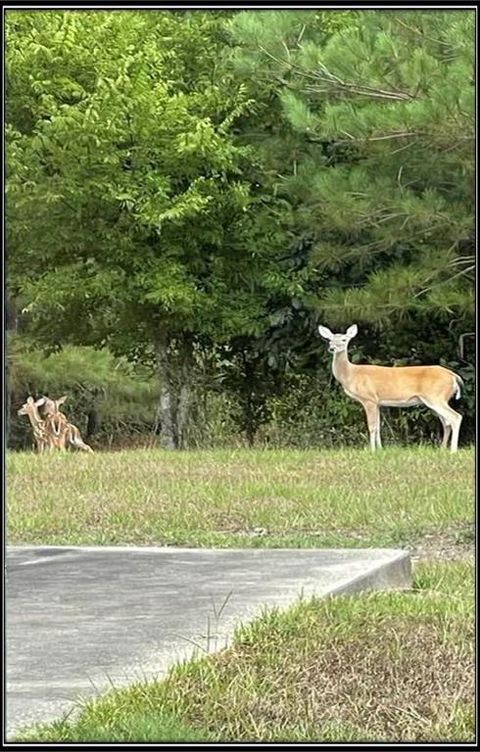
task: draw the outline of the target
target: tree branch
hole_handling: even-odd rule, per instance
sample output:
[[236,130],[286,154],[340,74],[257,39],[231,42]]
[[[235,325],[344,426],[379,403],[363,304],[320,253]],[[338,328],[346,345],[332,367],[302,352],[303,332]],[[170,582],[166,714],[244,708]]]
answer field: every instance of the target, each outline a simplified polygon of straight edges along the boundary
[[350,138],[347,140],[340,140],[336,143],[364,142],[367,141],[373,142],[376,141],[381,141],[395,139],[400,138],[413,137],[417,137],[424,136],[429,134],[414,131],[410,132],[407,131],[398,133],[393,133],[381,136],[374,136],[356,137],[352,136],[344,131],[341,131]]
[[460,271],[455,274],[447,279],[442,280],[435,284],[423,289],[414,295],[414,299],[415,298],[419,297],[427,292],[431,291],[433,289],[446,283],[450,282],[456,278],[463,276],[475,269],[475,265],[473,265],[468,268]]
[[426,39],[435,43],[448,47],[451,46],[447,42],[431,37],[425,34],[418,29],[410,26],[403,21],[402,22],[397,16],[394,21],[415,34],[420,35],[422,39]]
[[[320,81],[325,81],[324,87],[311,85],[305,87],[305,90],[315,93],[320,92],[324,92],[326,88],[335,89],[339,92],[376,98],[400,101],[410,101],[417,98],[408,93],[397,91],[398,92],[380,89],[376,89],[362,84],[348,83],[342,81],[333,76],[326,77],[318,75],[310,76]],[[338,81],[337,86],[332,85],[334,80]]]

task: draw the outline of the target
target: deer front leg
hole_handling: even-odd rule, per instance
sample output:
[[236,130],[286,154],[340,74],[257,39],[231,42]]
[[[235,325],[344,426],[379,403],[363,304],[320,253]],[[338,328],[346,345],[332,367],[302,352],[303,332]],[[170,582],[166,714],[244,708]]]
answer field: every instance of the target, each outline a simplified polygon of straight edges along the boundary
[[380,429],[381,424],[380,417],[380,409],[381,408],[377,407],[377,417],[376,438],[376,447],[378,448],[382,448]]
[[35,427],[34,432],[34,437],[37,453],[42,454],[45,450],[46,446],[45,437],[43,433],[39,428]]
[[66,426],[60,428],[58,435],[56,439],[56,445],[62,452],[66,452],[67,448],[67,435],[68,431]]
[[370,447],[372,451],[375,451],[376,447],[381,445],[380,440],[379,419],[379,408],[374,402],[366,402],[362,403],[366,414],[367,421],[370,438]]
[[51,448],[50,442],[44,437],[43,437],[37,440],[37,449],[39,453],[43,453],[48,452]]

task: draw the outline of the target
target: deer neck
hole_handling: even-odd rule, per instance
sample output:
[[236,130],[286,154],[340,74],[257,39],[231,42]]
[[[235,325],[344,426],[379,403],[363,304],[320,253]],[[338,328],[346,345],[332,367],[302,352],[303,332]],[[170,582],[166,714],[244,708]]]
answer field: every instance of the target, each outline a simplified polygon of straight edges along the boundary
[[348,358],[347,348],[343,352],[335,352],[333,356],[332,367],[332,371],[334,376],[340,383],[344,384],[348,382],[352,366]]
[[34,432],[41,432],[42,426],[43,421],[40,418],[36,410],[32,410],[28,412],[28,417],[32,426],[34,430]]
[[58,435],[68,422],[65,415],[59,411],[55,413],[48,414],[46,419],[49,424],[54,432]]

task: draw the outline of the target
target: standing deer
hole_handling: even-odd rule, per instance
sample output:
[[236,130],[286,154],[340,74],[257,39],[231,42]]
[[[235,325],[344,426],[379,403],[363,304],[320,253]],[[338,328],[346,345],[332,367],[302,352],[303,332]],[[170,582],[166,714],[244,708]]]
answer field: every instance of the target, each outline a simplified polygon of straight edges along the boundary
[[26,401],[18,411],[18,415],[27,415],[30,421],[32,427],[38,453],[42,453],[54,446],[46,426],[46,422],[40,418],[38,411],[38,404],[34,401],[33,397],[29,396]]
[[441,366],[414,366],[388,367],[373,365],[356,365],[349,361],[347,351],[349,341],[356,336],[358,330],[356,325],[351,325],[345,334],[334,334],[326,326],[319,326],[319,334],[330,342],[329,351],[333,353],[332,371],[335,377],[341,384],[346,394],[362,404],[366,414],[370,438],[370,446],[372,450],[381,447],[380,426],[380,407],[385,406],[405,407],[424,404],[438,415],[442,423],[444,431],[442,447],[447,447],[451,435],[451,452],[457,451],[460,426],[463,417],[447,404],[453,396],[460,398],[460,386],[464,383],[459,375]]
[[78,428],[73,424],[69,422],[65,414],[59,410],[59,406],[66,401],[67,397],[66,395],[57,400],[53,400],[43,395],[35,404],[42,408],[42,412],[45,419],[46,429],[52,439],[61,449],[65,450],[67,445],[93,453],[91,447],[84,442]]

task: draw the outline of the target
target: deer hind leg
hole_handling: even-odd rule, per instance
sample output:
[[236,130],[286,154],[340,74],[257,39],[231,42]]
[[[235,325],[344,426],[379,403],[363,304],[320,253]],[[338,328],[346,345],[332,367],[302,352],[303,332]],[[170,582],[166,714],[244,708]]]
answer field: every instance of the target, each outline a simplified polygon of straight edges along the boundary
[[443,426],[443,434],[442,445],[441,443],[442,448],[446,448],[448,446],[448,442],[451,434],[452,433],[452,429],[451,425],[446,422],[444,418],[440,415],[439,416]]
[[381,446],[380,439],[379,408],[374,402],[363,403],[363,405],[366,415],[370,439],[370,447],[373,452],[377,446]]
[[[424,398],[421,398],[423,403],[437,414],[444,423],[445,429],[442,446],[447,446],[448,440],[451,434],[452,435],[450,448],[452,452],[456,452],[458,448],[458,442],[460,427],[462,420],[462,416],[454,410],[445,402],[438,404]],[[447,428],[450,429],[447,436]]]
[[66,428],[62,427],[60,430],[56,439],[56,444],[60,451],[65,452],[66,452],[67,446],[67,432]]
[[93,453],[92,448],[84,442],[81,436],[79,429],[75,426],[71,425],[69,433],[69,442],[73,447],[77,448]]

